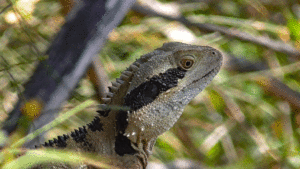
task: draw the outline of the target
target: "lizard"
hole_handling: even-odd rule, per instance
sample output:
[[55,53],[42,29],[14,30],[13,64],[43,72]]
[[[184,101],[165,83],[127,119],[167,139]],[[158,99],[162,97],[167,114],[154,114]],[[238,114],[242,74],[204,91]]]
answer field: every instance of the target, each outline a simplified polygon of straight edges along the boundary
[[[219,71],[222,64],[222,55],[220,51],[208,46],[201,46],[186,44],[178,42],[170,42],[153,51],[142,56],[121,73],[121,77],[116,79],[109,88],[109,92],[106,98],[103,98],[104,103],[96,116],[92,122],[68,134],[63,135],[48,141],[38,147],[43,147],[64,148],[82,152],[89,152],[98,154],[111,159],[109,164],[119,168],[132,168],[137,169],[146,168],[147,164],[157,137],[171,128],[180,117],[186,105],[208,85]],[[36,169],[45,168],[94,168],[85,164],[76,165],[50,163],[40,164],[32,168]],[[113,106],[122,106],[126,109],[113,109]]]

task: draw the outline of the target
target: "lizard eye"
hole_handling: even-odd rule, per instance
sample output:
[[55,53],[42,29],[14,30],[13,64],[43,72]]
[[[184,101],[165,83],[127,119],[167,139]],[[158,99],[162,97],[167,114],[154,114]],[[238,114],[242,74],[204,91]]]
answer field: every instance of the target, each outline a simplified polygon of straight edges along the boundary
[[187,56],[183,57],[180,61],[180,67],[185,70],[186,70],[192,67],[194,63],[194,57],[190,56]]

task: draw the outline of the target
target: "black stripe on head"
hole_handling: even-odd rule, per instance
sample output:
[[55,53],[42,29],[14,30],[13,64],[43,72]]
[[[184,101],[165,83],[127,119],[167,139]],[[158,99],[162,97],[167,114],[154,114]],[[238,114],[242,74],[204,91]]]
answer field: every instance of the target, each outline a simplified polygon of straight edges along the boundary
[[166,91],[171,88],[176,87],[178,83],[178,79],[180,79],[184,78],[185,74],[186,71],[178,68],[172,68],[174,69],[169,69],[164,73],[162,73],[158,75],[153,76],[150,80],[143,83],[134,89],[128,94],[125,97],[125,106],[130,107],[130,109],[134,111],[150,103],[154,100],[155,100],[158,95],[163,92]]
[[[149,104],[155,100],[159,94],[178,85],[178,80],[184,78],[186,71],[179,68],[171,68],[173,69],[168,69],[165,73],[161,73],[152,77],[148,81],[144,82],[137,87],[133,89],[130,93],[125,96],[125,102],[123,106],[130,107],[129,113],[137,110]],[[128,114],[126,111],[120,111],[117,118],[117,129],[118,135],[116,139],[115,148],[116,153],[120,155],[129,154],[133,154],[137,152],[131,147],[130,141],[127,137],[123,135],[128,125],[128,120],[127,122]]]

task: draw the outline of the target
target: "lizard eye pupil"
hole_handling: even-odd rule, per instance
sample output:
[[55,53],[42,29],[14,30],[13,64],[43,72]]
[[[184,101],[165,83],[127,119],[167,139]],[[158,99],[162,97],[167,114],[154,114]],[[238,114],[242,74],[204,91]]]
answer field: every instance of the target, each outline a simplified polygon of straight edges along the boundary
[[194,63],[194,58],[190,56],[187,56],[181,60],[180,65],[182,68],[186,70],[192,67]]
[[187,61],[185,64],[186,67],[190,67],[191,63],[192,65],[191,61]]

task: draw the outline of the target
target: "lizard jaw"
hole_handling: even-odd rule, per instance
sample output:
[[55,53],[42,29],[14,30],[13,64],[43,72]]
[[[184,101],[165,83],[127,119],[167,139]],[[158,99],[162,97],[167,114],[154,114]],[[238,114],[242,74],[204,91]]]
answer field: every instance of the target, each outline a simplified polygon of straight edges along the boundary
[[217,65],[217,66],[210,70],[210,71],[200,78],[191,82],[188,86],[199,82],[200,81],[201,81],[206,78],[213,77],[218,73],[221,67],[221,65]]

